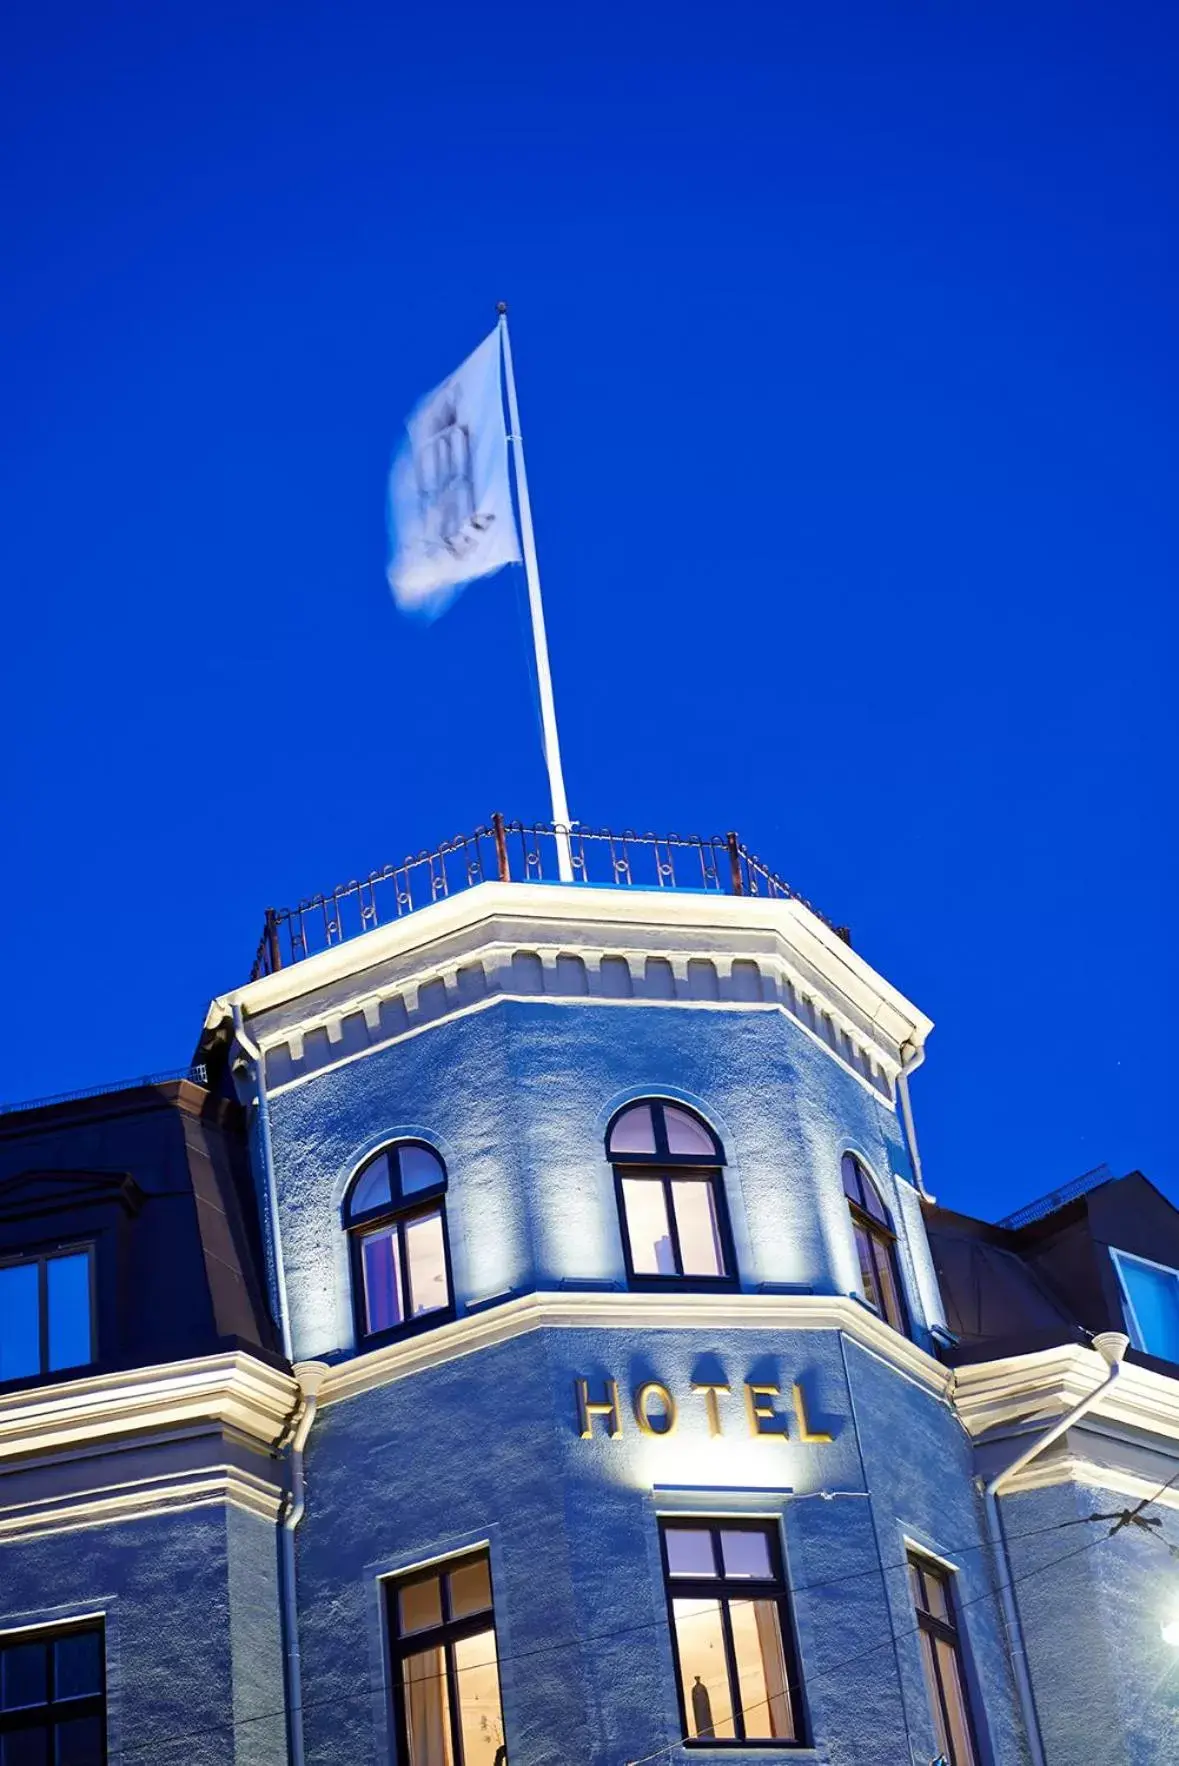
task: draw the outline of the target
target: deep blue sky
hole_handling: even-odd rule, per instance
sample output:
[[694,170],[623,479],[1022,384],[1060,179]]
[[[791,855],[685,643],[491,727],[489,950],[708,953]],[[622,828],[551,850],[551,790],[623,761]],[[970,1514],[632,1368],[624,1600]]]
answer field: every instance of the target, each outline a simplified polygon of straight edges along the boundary
[[210,995],[246,977],[265,904],[282,904],[475,824],[491,812],[547,813],[514,571],[475,587],[432,629],[399,619],[383,582],[383,482],[403,413],[491,328],[495,299],[509,299],[572,811],[588,823],[739,832],[939,1022],[914,1097],[930,1183],[946,1201],[996,1214],[1101,1161],[1140,1167],[1179,1196],[1173,1128],[1175,952],[1176,187],[1177,22],[1172,6],[958,0],[951,4],[520,6],[54,4],[14,12],[0,62],[3,276],[0,580],[4,588],[5,987],[0,1096],[12,1101],[185,1062]]

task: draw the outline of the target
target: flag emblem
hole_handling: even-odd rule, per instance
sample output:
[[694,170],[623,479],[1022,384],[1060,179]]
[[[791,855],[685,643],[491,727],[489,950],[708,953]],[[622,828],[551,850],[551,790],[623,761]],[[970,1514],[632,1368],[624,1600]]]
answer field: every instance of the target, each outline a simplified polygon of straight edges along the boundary
[[405,441],[392,467],[389,486],[390,561],[387,578],[400,608],[436,616],[466,583],[521,559],[511,498],[501,376],[501,342],[498,327],[446,382],[427,395],[407,421]]

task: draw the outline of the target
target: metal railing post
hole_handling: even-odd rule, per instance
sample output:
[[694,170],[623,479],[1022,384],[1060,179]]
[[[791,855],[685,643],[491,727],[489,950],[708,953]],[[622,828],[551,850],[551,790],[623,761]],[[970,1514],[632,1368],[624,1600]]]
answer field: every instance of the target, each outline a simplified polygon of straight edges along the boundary
[[739,841],[736,832],[729,832],[726,836],[726,845],[729,855],[731,892],[738,896],[744,894],[742,878]]
[[275,910],[268,907],[265,911],[265,936],[270,972],[275,974],[282,968],[281,950]]
[[504,821],[500,812],[495,812],[492,817],[492,824],[496,853],[498,876],[500,882],[510,882],[510,868]]

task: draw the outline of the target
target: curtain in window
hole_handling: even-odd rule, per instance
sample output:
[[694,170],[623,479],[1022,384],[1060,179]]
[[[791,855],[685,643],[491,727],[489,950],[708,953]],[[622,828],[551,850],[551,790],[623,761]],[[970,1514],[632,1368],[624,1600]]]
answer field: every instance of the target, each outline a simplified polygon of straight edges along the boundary
[[445,1652],[441,1647],[408,1656],[402,1666],[409,1748],[409,1766],[452,1766]]

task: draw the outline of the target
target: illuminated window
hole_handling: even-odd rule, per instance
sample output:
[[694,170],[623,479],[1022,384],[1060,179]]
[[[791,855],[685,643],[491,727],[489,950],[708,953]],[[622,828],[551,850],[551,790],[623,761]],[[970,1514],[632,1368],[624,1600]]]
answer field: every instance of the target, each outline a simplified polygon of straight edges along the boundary
[[625,1107],[613,1120],[607,1136],[607,1153],[614,1167],[628,1277],[637,1285],[732,1283],[734,1268],[721,1174],[724,1152],[710,1128],[684,1107],[656,1101],[646,1101]]
[[924,1557],[910,1553],[908,1563],[910,1581],[925,1675],[940,1753],[948,1766],[977,1766],[978,1759],[955,1612],[952,1573]]
[[391,1641],[393,1696],[400,1743],[398,1759],[407,1766],[507,1766],[497,1655],[489,1558],[485,1551],[394,1580],[387,1589],[388,1632]]
[[0,1264],[0,1383],[85,1367],[95,1362],[92,1257],[90,1248],[77,1248]]
[[1124,1310],[1129,1334],[1136,1348],[1143,1352],[1168,1361],[1179,1362],[1179,1271],[1114,1249],[1112,1255],[1125,1300]]
[[103,1630],[100,1622],[0,1636],[0,1761],[18,1766],[103,1766],[106,1761],[106,1709]]
[[891,1326],[902,1333],[907,1332],[907,1319],[899,1273],[895,1236],[888,1211],[872,1179],[854,1154],[844,1153],[842,1161],[843,1188],[848,1199],[860,1268],[863,1299]]
[[664,1568],[676,1656],[683,1736],[711,1747],[749,1742],[804,1746],[805,1736],[778,1535],[775,1526],[738,1520],[706,1521],[692,1519],[661,1522]]
[[378,1341],[443,1321],[453,1312],[445,1218],[446,1169],[437,1153],[423,1143],[406,1141],[384,1148],[367,1161],[355,1177],[346,1202],[345,1216],[351,1242],[354,1301],[358,1339]]

